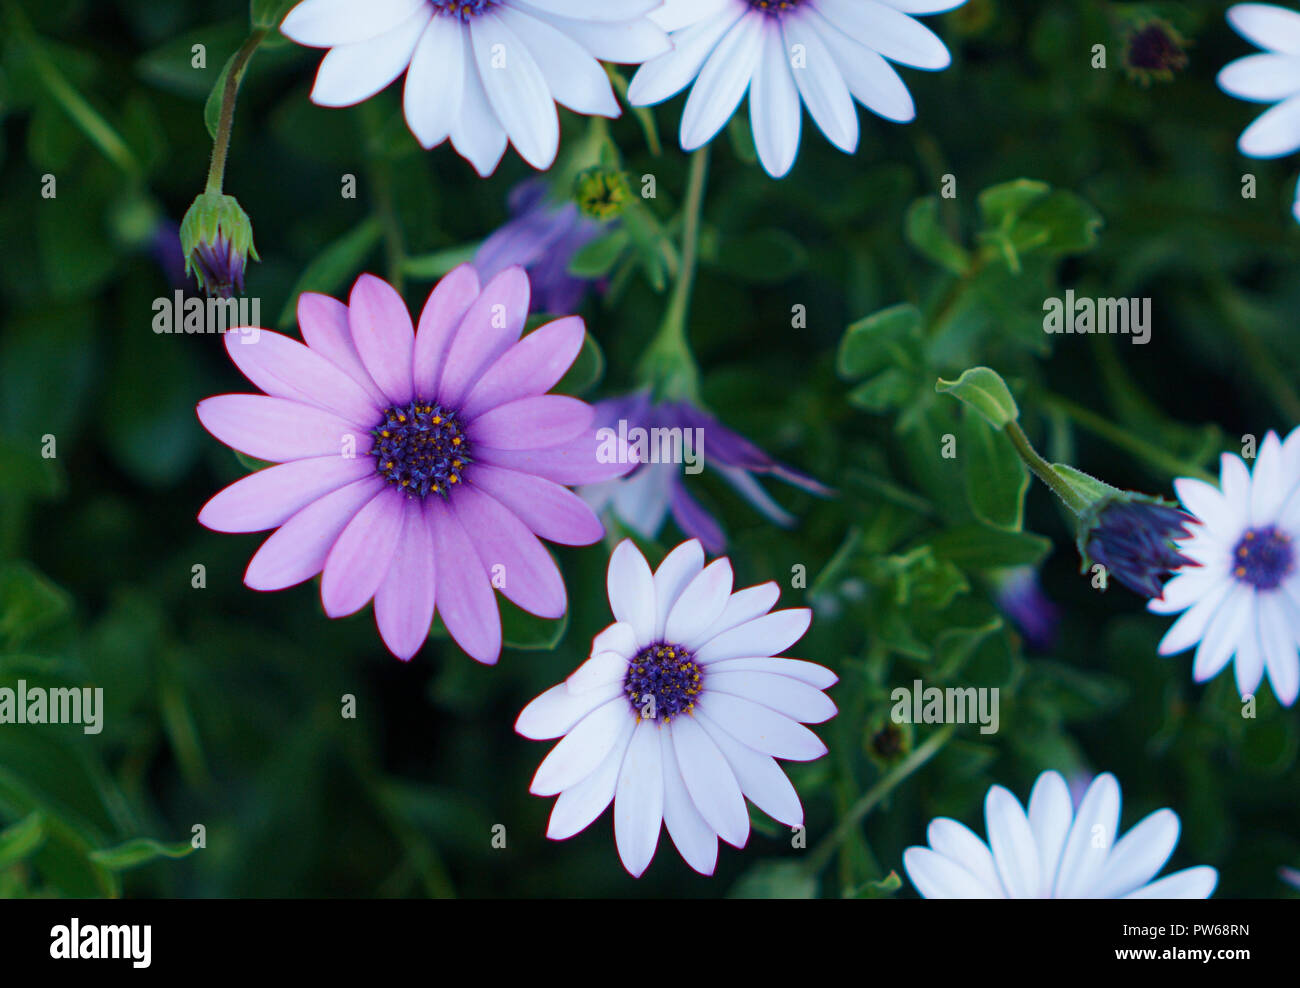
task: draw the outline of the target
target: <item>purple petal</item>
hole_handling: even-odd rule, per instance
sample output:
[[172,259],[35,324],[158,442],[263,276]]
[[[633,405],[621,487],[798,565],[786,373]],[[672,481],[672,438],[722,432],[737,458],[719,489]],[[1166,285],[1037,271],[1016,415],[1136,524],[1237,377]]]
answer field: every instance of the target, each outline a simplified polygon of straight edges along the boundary
[[300,510],[266,540],[250,561],[244,579],[246,585],[255,590],[268,591],[284,589],[309,579],[321,571],[330,550],[347,524],[361,508],[383,488],[383,481],[376,475],[352,483],[320,498]]
[[417,652],[427,638],[435,609],[435,561],[431,534],[423,503],[408,499],[404,501],[402,527],[392,562],[374,597],[374,613],[381,636],[389,649],[399,659],[408,660]]
[[431,293],[421,313],[414,347],[413,370],[413,382],[416,395],[431,400],[435,399],[449,348],[462,319],[480,292],[479,276],[471,265],[462,264],[441,279]]
[[475,450],[475,461],[537,476],[560,484],[569,485],[596,483],[622,476],[637,466],[629,456],[605,457],[606,439],[594,430],[583,433],[572,440],[545,449],[507,450],[488,447]]
[[466,431],[473,443],[505,450],[518,450],[550,447],[572,440],[590,427],[593,412],[590,406],[575,398],[559,395],[543,395],[516,400],[491,409],[468,424]]
[[725,551],[726,545],[725,537],[719,524],[686,490],[683,481],[679,478],[673,483],[671,501],[671,513],[679,528],[688,536],[699,539],[709,555],[718,555]]
[[521,608],[540,617],[554,619],[562,616],[568,604],[563,579],[553,559],[535,535],[512,513],[492,497],[470,486],[457,491],[451,502],[452,508],[471,540],[496,589]]
[[489,282],[467,311],[449,348],[438,392],[439,401],[454,406],[458,406],[485,369],[519,338],[527,315],[529,296],[528,277],[521,268],[513,267],[504,271]]
[[343,371],[364,389],[377,406],[386,407],[387,399],[366,370],[352,342],[347,305],[329,296],[316,293],[301,293],[298,300],[297,316],[301,333],[308,346]]
[[277,527],[311,502],[354,481],[375,474],[374,463],[367,457],[348,458],[331,456],[295,460],[260,470],[229,485],[209,500],[199,512],[198,521],[212,530],[224,532],[257,532]]
[[226,334],[226,347],[233,361],[250,381],[269,395],[291,399],[328,410],[363,428],[370,428],[378,421],[383,411],[351,377],[328,360],[301,343],[279,333],[263,330],[254,335]]
[[353,342],[369,374],[393,405],[405,404],[412,399],[412,366],[414,342],[414,331],[408,311],[400,296],[388,283],[372,275],[363,274],[354,285],[349,300],[349,323]]
[[321,599],[326,614],[333,619],[357,612],[372,598],[385,577],[394,555],[402,523],[404,498],[394,490],[384,488],[359,510],[340,535],[326,558],[321,583]]
[[502,641],[500,617],[490,580],[469,537],[451,509],[441,502],[430,499],[428,503],[428,517],[433,537],[435,559],[441,560],[436,573],[438,610],[452,638],[471,657],[484,664],[495,664],[499,659]]
[[545,324],[510,347],[486,372],[473,387],[460,410],[468,420],[493,408],[521,398],[545,394],[561,379],[581,351],[585,336],[584,321],[578,317],[568,317]]
[[274,462],[282,462],[299,458],[365,454],[371,448],[372,438],[368,432],[327,411],[284,398],[242,394],[228,394],[209,398],[199,403],[196,412],[201,423],[219,441],[249,456]]
[[590,507],[568,489],[543,478],[476,462],[467,470],[467,480],[500,502],[541,538],[563,545],[589,545],[599,540],[604,535],[604,527]]

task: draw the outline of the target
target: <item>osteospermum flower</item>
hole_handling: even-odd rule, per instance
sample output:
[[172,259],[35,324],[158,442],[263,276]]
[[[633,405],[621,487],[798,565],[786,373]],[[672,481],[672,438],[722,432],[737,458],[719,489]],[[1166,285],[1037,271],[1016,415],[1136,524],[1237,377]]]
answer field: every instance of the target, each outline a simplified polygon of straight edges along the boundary
[[[1228,94],[1248,101],[1275,104],[1256,119],[1240,136],[1238,146],[1242,154],[1256,158],[1275,158],[1300,150],[1300,12],[1270,4],[1248,3],[1232,6],[1227,13],[1227,21],[1242,37],[1263,49],[1262,53],[1239,58],[1223,68],[1217,78],[1218,85]],[[1300,190],[1298,186],[1294,215],[1300,222]]]
[[366,0],[305,0],[290,11],[280,29],[300,45],[331,49],[320,64],[311,99],[321,106],[345,106],[365,101],[406,72],[403,105],[408,128],[426,149],[447,141],[485,177],[494,171],[509,141],[529,164],[544,171],[554,162],[560,137],[556,103],[582,114],[616,117],[621,113],[600,60],[638,64],[669,49],[667,36],[645,16],[660,0]]
[[521,268],[510,268],[483,286],[471,266],[462,264],[434,287],[415,327],[398,292],[374,275],[358,278],[347,305],[321,294],[301,294],[297,314],[306,345],[277,333],[227,334],[227,351],[243,373],[266,394],[228,394],[199,403],[198,419],[217,439],[246,455],[277,463],[229,485],[203,507],[198,521],[219,532],[275,531],[250,560],[244,583],[256,590],[280,590],[321,574],[320,598],[328,617],[349,616],[373,599],[375,616],[384,643],[398,658],[410,658],[426,639],[436,607],[453,639],[476,660],[492,664],[499,656],[503,635],[493,587],[518,606],[541,617],[558,618],[567,608],[561,572],[537,537],[568,545],[587,545],[600,539],[604,528],[589,508],[564,485],[600,480],[628,469],[628,465],[598,462],[591,407],[572,397],[548,394],[581,350],[585,329],[577,316],[556,320],[519,339],[530,301],[528,280]]
[[1154,811],[1117,840],[1121,802],[1120,786],[1109,772],[1095,777],[1075,811],[1064,778],[1051,770],[1040,775],[1032,791],[1027,812],[1013,794],[1001,786],[992,786],[985,800],[987,843],[958,821],[938,817],[927,827],[928,846],[907,848],[903,860],[909,879],[924,898],[1136,898],[1148,899],[1207,898],[1217,883],[1217,870],[1207,866],[1190,867],[1153,881],[1176,847],[1180,829],[1179,817],[1168,808]]
[[530,788],[535,795],[558,795],[546,835],[558,841],[587,828],[613,800],[616,845],[624,866],[634,876],[641,875],[654,856],[662,822],[685,861],[699,873],[713,874],[719,837],[735,847],[744,847],[750,831],[745,799],[791,828],[802,824],[803,812],[797,793],[775,759],[814,760],[827,752],[824,744],[802,723],[820,723],[835,715],[836,707],[822,692],[838,678],[819,664],[777,656],[805,634],[812,616],[807,608],[772,611],[780,592],[775,582],[732,592],[733,570],[725,557],[705,566],[701,543],[691,540],[670,551],[654,574],[634,544],[627,539],[615,549],[608,568],[608,592],[615,623],[594,638],[590,658],[565,681],[539,696],[520,713],[515,730],[532,739],[563,738],[539,766]]
[[1196,646],[1192,677],[1198,682],[1209,680],[1235,659],[1236,684],[1240,695],[1254,695],[1266,670],[1274,692],[1282,705],[1292,705],[1300,691],[1300,576],[1296,564],[1296,540],[1300,533],[1300,430],[1295,430],[1283,444],[1272,431],[1261,444],[1252,475],[1241,458],[1227,453],[1222,456],[1220,488],[1189,477],[1174,481],[1181,502],[1196,522],[1191,535],[1178,541],[1179,551],[1198,566],[1182,569],[1164,588],[1163,599],[1149,601],[1148,609],[1160,614],[1182,613],[1158,645],[1160,655],[1173,655]]
[[1159,597],[1162,591],[1160,580],[1180,568],[1192,563],[1178,551],[1177,539],[1187,535],[1186,524],[1191,521],[1189,516],[1173,507],[1129,492],[1127,496],[1113,501],[1101,510],[1086,536],[1085,547],[1088,559],[1106,567],[1107,571],[1130,589],[1148,598]]
[[684,150],[694,150],[711,140],[733,115],[748,89],[751,126],[760,161],[770,176],[783,177],[793,165],[800,141],[801,105],[805,105],[819,128],[833,145],[850,154],[858,148],[859,128],[854,99],[885,119],[906,123],[915,117],[914,101],[889,61],[935,71],[950,65],[949,51],[937,36],[910,15],[935,13],[959,7],[966,0],[670,0],[651,17],[671,32],[674,50],[645,62],[630,82],[628,98],[635,106],[663,102],[695,81],[681,119],[680,142]]
[[769,520],[785,528],[793,525],[797,519],[775,502],[758,482],[756,476],[772,476],[819,496],[830,496],[833,491],[808,476],[777,461],[747,439],[687,401],[653,402],[647,391],[596,403],[597,434],[638,457],[637,469],[622,478],[582,488],[579,493],[597,511],[609,510],[634,532],[655,539],[669,511],[684,535],[699,539],[711,554],[725,551],[726,538],[718,521],[686,490],[683,473],[700,473],[706,464]]

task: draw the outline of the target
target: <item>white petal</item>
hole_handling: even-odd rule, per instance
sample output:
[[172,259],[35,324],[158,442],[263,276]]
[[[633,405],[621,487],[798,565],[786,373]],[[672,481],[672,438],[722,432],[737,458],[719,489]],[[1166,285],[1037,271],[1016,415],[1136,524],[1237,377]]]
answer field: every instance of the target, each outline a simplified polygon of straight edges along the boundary
[[618,652],[607,651],[596,653],[565,680],[563,687],[567,692],[578,695],[584,695],[590,692],[604,693],[609,685],[622,683],[627,674],[628,660]]
[[1213,677],[1225,666],[1239,646],[1249,625],[1252,636],[1254,632],[1254,592],[1243,585],[1236,584],[1211,620],[1197,649],[1193,665],[1193,679],[1198,682],[1203,682]]
[[743,794],[761,810],[779,822],[791,827],[801,826],[803,822],[803,810],[796,791],[789,779],[775,760],[742,744],[714,722],[699,713],[695,720],[718,746],[733,772]]
[[819,690],[804,683],[783,676],[762,672],[717,672],[711,667],[706,676],[705,689],[711,693],[715,691],[747,699],[776,711],[802,723],[821,723],[835,716],[837,709],[834,703]]
[[1292,706],[1300,692],[1300,657],[1297,653],[1296,643],[1300,630],[1300,622],[1293,607],[1289,605],[1277,594],[1266,594],[1259,597],[1259,633],[1268,675],[1275,695],[1284,706]]
[[358,43],[334,47],[321,62],[311,94],[311,100],[321,106],[340,107],[358,103],[374,95],[394,81],[407,68],[416,45],[430,17],[428,10],[418,9],[396,26],[380,35]]
[[594,771],[584,779],[560,793],[552,810],[547,829],[547,838],[555,840],[566,839],[586,828],[605,810],[613,799],[625,754],[635,726],[635,720],[628,718],[611,748]]
[[411,131],[424,148],[430,148],[447,139],[460,113],[465,85],[465,30],[455,18],[435,16],[425,29],[414,51],[406,77],[404,91],[404,114]]
[[957,821],[943,817],[932,820],[927,829],[927,840],[931,848],[940,855],[959,865],[973,876],[994,895],[1004,898],[1006,894],[991,850],[972,830]]
[[[743,0],[664,0],[663,4],[655,9],[648,15],[650,20],[666,31],[677,32],[712,16],[725,7],[739,8],[744,5]],[[673,38],[675,43],[679,37]]]
[[1182,569],[1174,578],[1164,585],[1162,598],[1152,598],[1148,603],[1148,610],[1154,613],[1169,614],[1185,610],[1229,579],[1222,572],[1202,566]]
[[594,771],[618,739],[626,722],[634,719],[625,700],[619,697],[597,708],[585,717],[556,745],[539,766],[529,790],[536,795],[553,795],[577,783]]
[[1120,811],[1120,789],[1113,775],[1104,773],[1095,778],[1084,795],[1064,847],[1053,898],[1084,898],[1100,875],[1115,841]]
[[720,618],[730,597],[734,578],[729,559],[724,558],[716,560],[697,574],[685,588],[670,610],[664,623],[664,632],[666,641],[682,643],[693,641],[705,634]]
[[716,867],[717,851],[717,836],[697,810],[686,788],[677,759],[671,729],[663,729],[656,732],[660,743],[664,787],[663,820],[670,836],[682,857],[692,869],[703,875],[712,875]]
[[362,12],[354,0],[305,0],[290,11],[281,24],[281,32],[299,44],[315,47],[329,47],[352,44],[373,38],[388,31],[406,19],[414,12],[424,7],[424,0],[369,0]]
[[812,7],[801,15],[801,20],[813,26],[835,59],[839,71],[854,97],[873,112],[891,121],[908,122],[915,118],[915,106],[906,85],[891,65],[880,54],[854,41],[827,21]]
[[1242,154],[1252,157],[1269,159],[1286,155],[1300,148],[1300,96],[1292,96],[1269,109],[1255,119],[1239,137],[1238,147]]
[[711,693],[706,690],[699,703],[699,709],[740,742],[758,751],[779,758],[798,761],[809,761],[820,757],[828,751],[822,741],[807,728],[782,714],[748,700],[723,693]]
[[1300,92],[1300,59],[1294,55],[1270,54],[1249,55],[1231,62],[1220,71],[1216,80],[1220,88],[1230,95],[1243,99],[1261,102],[1276,102]]
[[[698,540],[693,539],[679,545],[667,554],[653,574],[653,579],[656,602],[655,638],[663,638],[669,613],[687,586],[701,571],[704,565],[704,551]],[[679,638],[665,639],[680,642]]]
[[558,149],[559,131],[558,117],[552,96],[541,71],[527,46],[499,15],[491,13],[473,18],[470,27],[472,47],[480,78],[494,113],[521,157],[536,169],[545,170],[553,163]]
[[1165,864],[1178,841],[1180,826],[1178,816],[1169,809],[1160,809],[1147,816],[1119,840],[1108,859],[1102,873],[1088,893],[1089,898],[1119,898],[1147,884]]
[[1165,656],[1174,655],[1191,647],[1202,639],[1207,628],[1237,584],[1229,578],[1224,578],[1184,612],[1165,634],[1158,646],[1158,654]]
[[1284,477],[1281,444],[1275,432],[1270,430],[1260,445],[1252,474],[1251,491],[1250,522],[1253,527],[1262,527],[1276,522],[1282,504],[1291,486]]
[[1227,21],[1244,38],[1267,50],[1292,54],[1300,54],[1300,14],[1273,4],[1255,3],[1236,4],[1227,11]]
[[733,658],[778,655],[802,637],[810,625],[812,613],[809,608],[794,608],[773,612],[754,619],[713,637],[695,652],[697,661],[705,663]]
[[909,16],[876,0],[812,0],[813,5],[832,23],[850,37],[893,61],[923,69],[938,70],[950,65],[951,57],[943,43],[931,30]]
[[616,548],[611,556],[607,574],[607,591],[612,611],[617,621],[628,624],[632,628],[638,648],[654,643],[656,606],[653,576],[646,561],[631,539],[625,539]]
[[1037,898],[1040,886],[1040,866],[1035,838],[1024,810],[1016,798],[1003,787],[994,785],[990,790],[985,801],[986,825],[990,844],[1002,884],[1010,898]]
[[1066,782],[1060,774],[1049,770],[1039,776],[1031,793],[1028,815],[1030,826],[1034,833],[1040,867],[1040,880],[1039,897],[1050,897],[1054,888],[1062,852],[1073,821],[1074,811]]
[[744,95],[760,56],[766,15],[752,9],[722,38],[706,61],[689,96],[681,119],[680,142],[684,150],[693,151],[712,139],[734,113]]
[[450,136],[452,144],[456,151],[469,161],[481,177],[487,177],[494,172],[504,153],[507,143],[506,132],[493,111],[482,83],[475,60],[467,50],[464,60],[465,70],[459,115],[453,124]]
[[838,682],[838,676],[829,669],[817,664],[798,659],[765,657],[724,660],[710,664],[709,670],[711,674],[727,672],[765,672],[793,678],[823,691]]
[[640,468],[629,478],[618,483],[614,496],[614,513],[636,532],[650,539],[656,537],[668,511],[673,488],[678,468],[674,466],[657,465]]
[[1123,898],[1130,899],[1201,899],[1208,898],[1217,884],[1217,870],[1208,866],[1199,866],[1180,870],[1128,894]]
[[801,127],[801,105],[779,26],[771,19],[765,24],[761,56],[751,84],[749,97],[751,126],[756,149],[764,169],[774,178],[783,177],[793,165],[799,146]]
[[619,694],[622,690],[612,689],[593,690],[582,694],[573,694],[562,684],[548,690],[529,703],[520,714],[515,724],[516,731],[525,737],[538,740],[560,737],[570,730],[580,720],[597,707]]
[[749,834],[749,820],[741,790],[725,758],[715,743],[689,715],[675,719],[665,730],[671,731],[678,764],[685,786],[698,812],[721,838],[736,847],[743,847]]
[[[671,46],[668,36],[648,18],[616,22],[597,22],[592,20],[561,17],[539,12],[534,7],[529,12],[536,12],[539,17],[579,43],[597,59],[623,64],[638,64],[665,53]],[[528,6],[514,1],[513,6]]]
[[503,6],[498,9],[498,16],[521,38],[526,40],[530,52],[542,74],[554,100],[575,112],[617,118],[621,112],[608,76],[597,60],[577,42],[544,20],[530,16],[511,7]]
[[1246,519],[1234,516],[1222,494],[1217,488],[1203,481],[1192,478],[1179,478],[1174,481],[1175,490],[1187,511],[1206,525],[1209,529],[1220,531],[1231,529]]
[[683,89],[697,76],[705,61],[718,42],[746,11],[744,3],[729,3],[720,9],[672,36],[672,49],[642,64],[631,80],[628,90],[628,102],[638,106],[653,105],[669,98]]
[[889,5],[908,14],[930,14],[944,12],[954,9],[963,5],[968,0],[883,0]]
[[695,649],[721,634],[768,612],[779,598],[780,590],[774,580],[767,583],[743,589],[732,594],[717,621],[697,638],[681,642],[689,648]]
[[903,853],[904,868],[917,891],[925,898],[944,899],[968,899],[1005,898],[1001,890],[988,888],[962,866],[925,847],[910,847]]
[[557,16],[575,18],[598,22],[610,22],[634,20],[647,14],[657,6],[658,0],[600,0],[595,4],[590,0],[522,0],[523,5]]
[[833,55],[822,40],[811,19],[790,16],[782,21],[786,52],[793,52],[798,44],[803,46],[805,62],[802,67],[796,66],[792,72],[800,94],[814,120],[830,142],[847,153],[853,153],[858,146],[859,126],[852,96]]
[[635,728],[621,767],[614,803],[614,824],[616,843],[621,860],[631,875],[638,878],[653,859],[661,827],[664,797],[663,767],[658,736],[659,726],[650,721],[643,721]]

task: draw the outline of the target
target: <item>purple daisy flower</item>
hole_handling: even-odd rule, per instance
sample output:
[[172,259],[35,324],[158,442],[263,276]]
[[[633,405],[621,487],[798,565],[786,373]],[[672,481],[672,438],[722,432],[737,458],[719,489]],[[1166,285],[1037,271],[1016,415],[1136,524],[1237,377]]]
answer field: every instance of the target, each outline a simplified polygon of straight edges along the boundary
[[648,538],[655,538],[668,512],[686,536],[698,539],[709,553],[717,555],[725,550],[726,538],[718,521],[685,489],[683,473],[700,473],[705,462],[772,523],[790,528],[797,519],[773,500],[756,479],[756,475],[772,476],[819,496],[831,496],[834,492],[814,479],[777,461],[748,440],[688,401],[652,402],[648,390],[596,404],[597,432],[604,442],[615,443],[639,460],[637,468],[625,477],[583,487],[579,493],[596,512],[607,508],[632,530]]
[[994,581],[995,596],[999,609],[1012,620],[1020,630],[1028,647],[1034,651],[1047,652],[1055,646],[1061,613],[1059,609],[1044,592],[1040,584],[1038,572],[1034,567],[1026,565],[1012,568],[1000,572]]
[[321,601],[332,619],[357,612],[372,599],[380,636],[395,656],[409,660],[426,639],[436,608],[457,645],[479,662],[496,662],[503,639],[494,588],[524,610],[545,618],[559,618],[568,606],[562,574],[538,538],[565,545],[588,545],[602,538],[603,527],[591,509],[564,486],[603,481],[627,471],[631,464],[598,461],[592,407],[573,397],[548,394],[581,350],[585,329],[577,316],[555,320],[520,339],[529,306],[529,280],[521,268],[510,267],[482,287],[474,268],[462,264],[434,286],[415,329],[401,296],[384,281],[369,274],[357,279],[347,303],[308,292],[299,296],[298,320],[306,345],[275,332],[227,333],[227,349],[239,369],[266,394],[230,394],[208,398],[197,406],[198,419],[219,441],[249,456],[277,463],[242,479],[216,494],[200,511],[199,522],[219,532],[275,531],[251,559],[244,581],[253,590],[279,590],[321,574]]
[[589,282],[568,273],[569,263],[577,251],[600,235],[603,224],[582,214],[574,202],[558,203],[548,200],[546,181],[532,178],[515,185],[508,198],[508,205],[512,218],[484,240],[472,261],[483,279],[489,279],[511,265],[520,265],[528,271],[533,290],[532,301],[534,311],[556,313],[573,311],[581,304]]

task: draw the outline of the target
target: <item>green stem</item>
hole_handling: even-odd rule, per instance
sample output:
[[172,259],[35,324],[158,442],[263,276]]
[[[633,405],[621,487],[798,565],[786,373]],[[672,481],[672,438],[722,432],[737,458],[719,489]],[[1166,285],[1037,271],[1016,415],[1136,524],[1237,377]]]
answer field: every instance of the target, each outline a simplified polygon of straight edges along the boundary
[[267,33],[264,28],[251,33],[230,63],[226,75],[216,135],[214,140],[205,192],[218,194],[222,191],[227,154],[233,125],[233,117],[239,89],[243,75],[253,55]]
[[[388,274],[390,282],[399,295],[404,294],[404,286],[407,255],[404,236],[396,208],[390,163],[382,153],[371,154],[371,171],[376,193],[376,211],[383,231]],[[364,104],[365,124],[371,138],[382,130],[382,119],[374,101]]]
[[1004,426],[1004,430],[1018,454],[1032,472],[1062,500],[1070,510],[1080,515],[1091,504],[1058,475],[1051,466],[1032,446],[1018,423],[1013,421]]
[[698,369],[691,353],[686,331],[686,325],[697,264],[699,231],[708,163],[708,145],[692,153],[686,197],[683,209],[680,264],[663,320],[642,361],[642,376],[649,379],[659,397],[695,398],[698,385]]
[[900,784],[917,771],[941,750],[951,738],[955,730],[955,725],[949,723],[937,731],[862,796],[847,812],[833,831],[813,851],[806,866],[810,874],[819,873],[839,846],[862,820]]

